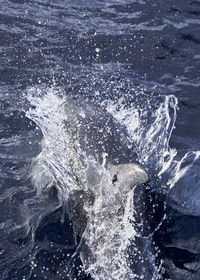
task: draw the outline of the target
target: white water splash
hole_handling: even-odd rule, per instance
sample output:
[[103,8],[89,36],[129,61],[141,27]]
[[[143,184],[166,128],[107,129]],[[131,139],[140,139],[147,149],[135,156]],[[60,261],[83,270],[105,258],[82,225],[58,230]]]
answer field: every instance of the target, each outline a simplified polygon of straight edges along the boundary
[[[170,149],[169,144],[169,140],[175,124],[176,118],[177,98],[172,95],[165,97],[159,107],[156,111],[150,111],[151,115],[150,119],[146,118],[146,124],[141,121],[141,117],[149,114],[148,110],[152,110],[149,108],[141,113],[138,109],[134,107],[134,104],[127,109],[123,104],[124,104],[122,99],[116,104],[109,103],[107,107],[108,112],[120,123],[126,127],[129,135],[130,139],[135,143],[139,157],[140,163],[145,165],[148,169],[154,168],[158,175],[162,175],[169,167],[176,154],[176,150]],[[171,109],[173,111],[170,113]]]
[[[85,271],[91,275],[95,280],[106,279],[135,279],[135,275],[131,270],[129,266],[128,255],[128,248],[134,240],[136,232],[134,226],[133,190],[130,191],[125,195],[122,190],[120,184],[116,184],[113,189],[112,179],[110,173],[102,166],[98,166],[98,172],[100,176],[100,180],[95,188],[95,196],[96,198],[93,206],[86,209],[89,217],[88,225],[83,237],[86,239],[86,243],[92,253],[92,257],[89,261],[89,265],[86,263]],[[124,215],[120,214],[123,209],[124,206]]]
[[38,191],[40,193],[43,188],[51,184],[55,181],[63,196],[67,196],[71,189],[78,188],[77,181],[72,169],[72,160],[75,156],[70,137],[66,132],[64,125],[65,117],[64,107],[63,106],[65,99],[58,89],[52,88],[30,88],[28,91],[28,99],[32,106],[25,114],[36,123],[43,133],[42,151],[35,160],[32,175],[32,180]]
[[[85,267],[85,271],[91,274],[94,279],[112,280],[142,279],[143,276],[134,274],[130,268],[131,264],[128,255],[128,247],[134,244],[137,233],[134,224],[133,190],[127,193],[123,203],[124,211],[123,215],[115,215],[120,208],[118,197],[121,195],[119,187],[114,190],[110,183],[111,181],[110,175],[103,165],[94,162],[93,166],[100,178],[97,189],[95,191],[95,201],[93,206],[86,209],[89,217],[87,228],[84,234],[86,242],[93,254],[93,261],[91,261],[89,267]],[[65,126],[66,116],[64,108],[65,98],[61,91],[54,88],[33,88],[28,90],[28,99],[32,106],[27,112],[27,116],[35,122],[41,130],[44,137],[42,145],[42,151],[39,156],[35,159],[32,177],[34,184],[39,186],[39,190],[53,182],[57,185],[62,197],[68,197],[74,190],[79,189],[84,186],[78,184],[80,180],[87,185],[87,171],[83,169],[79,162],[80,156],[84,154],[78,144],[71,139],[70,132],[66,130]],[[156,111],[151,113],[146,125],[141,121],[141,117],[148,116],[149,107],[141,113],[138,108],[133,105],[128,108],[122,105],[122,99],[115,103],[108,99],[106,108],[103,102],[99,105],[104,107],[119,123],[126,127],[129,139],[136,144],[137,150],[141,163],[147,166],[150,172],[152,165],[157,173],[162,174],[174,157],[175,152],[169,149],[169,140],[174,124],[177,101],[174,96],[167,96]],[[148,252],[152,259],[149,262],[153,268],[154,272],[152,276],[152,280],[158,278],[153,253]],[[169,113],[171,107],[173,112],[171,117]],[[142,268],[143,258],[138,262],[140,262]],[[89,158],[85,162],[92,162]],[[146,246],[151,250],[151,246]]]

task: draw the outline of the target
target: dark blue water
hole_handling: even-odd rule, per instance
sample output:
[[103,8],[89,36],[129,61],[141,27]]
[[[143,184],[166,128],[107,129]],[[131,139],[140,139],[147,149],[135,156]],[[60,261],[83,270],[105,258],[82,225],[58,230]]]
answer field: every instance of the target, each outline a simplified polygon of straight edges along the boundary
[[[47,0],[43,1],[29,0],[0,0],[0,238],[0,278],[5,280],[24,279],[90,279],[90,275],[83,271],[79,256],[71,257],[77,248],[70,219],[66,212],[63,223],[57,184],[53,184],[39,191],[35,188],[31,175],[34,160],[42,151],[43,128],[25,112],[38,106],[28,98],[31,92],[40,91],[44,96],[50,88],[56,95],[80,95],[94,97],[97,104],[108,99],[114,102],[123,97],[128,108],[135,103],[140,110],[141,118],[144,127],[148,127],[148,121],[154,114],[166,96],[173,95],[178,99],[177,116],[174,130],[170,136],[169,147],[177,151],[174,162],[166,168],[168,172],[159,177],[154,157],[146,163],[152,180],[146,191],[145,202],[152,234],[152,240],[156,248],[154,268],[158,272],[158,276],[144,276],[144,280],[163,279],[188,279],[196,280],[200,279],[200,199],[200,162],[199,158],[200,140],[200,2],[191,0],[179,1],[126,0],[90,1]],[[157,139],[150,132],[146,139],[158,146]],[[161,139],[169,138],[169,134],[163,133]],[[169,118],[173,119],[170,105],[169,110]],[[51,112],[43,105],[43,111]],[[119,279],[109,277],[103,280]],[[123,279],[143,279],[129,277]],[[148,114],[143,114],[148,107]],[[161,156],[157,154],[156,160]]]

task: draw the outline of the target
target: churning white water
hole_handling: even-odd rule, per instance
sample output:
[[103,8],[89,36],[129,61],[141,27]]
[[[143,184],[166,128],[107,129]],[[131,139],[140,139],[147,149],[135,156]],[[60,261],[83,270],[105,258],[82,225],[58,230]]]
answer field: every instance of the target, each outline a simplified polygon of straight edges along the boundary
[[[156,251],[151,242],[151,235],[143,239],[143,245],[138,245],[136,241],[140,234],[137,230],[135,218],[137,214],[134,208],[134,189],[124,192],[117,184],[113,187],[111,175],[106,166],[107,154],[102,155],[104,161],[98,162],[94,157],[88,156],[77,139],[73,139],[70,130],[66,129],[66,123],[69,119],[65,105],[68,101],[62,89],[41,87],[28,89],[28,99],[31,105],[30,109],[26,112],[27,116],[36,123],[43,133],[42,152],[33,160],[32,181],[37,188],[38,194],[44,189],[53,184],[58,188],[61,203],[73,194],[76,190],[91,191],[95,193],[94,203],[84,205],[84,210],[88,215],[87,226],[83,234],[82,239],[90,257],[82,268],[96,280],[115,280],[145,279],[145,274],[148,279],[159,279],[159,270],[155,264],[155,257]],[[112,100],[108,97],[102,100],[94,97],[93,101],[115,119],[118,124],[126,130],[129,145],[135,148],[140,163],[144,165],[151,179],[158,175],[162,180],[162,175],[168,172],[176,154],[175,150],[170,149],[169,142],[176,118],[177,99],[173,95],[157,98],[155,107],[155,100],[147,102],[140,108],[138,102],[129,104],[122,97],[117,100]],[[83,119],[86,112],[81,112]],[[130,248],[132,248],[132,255],[130,258]],[[77,123],[77,131],[81,124]],[[134,269],[135,264],[140,271]]]

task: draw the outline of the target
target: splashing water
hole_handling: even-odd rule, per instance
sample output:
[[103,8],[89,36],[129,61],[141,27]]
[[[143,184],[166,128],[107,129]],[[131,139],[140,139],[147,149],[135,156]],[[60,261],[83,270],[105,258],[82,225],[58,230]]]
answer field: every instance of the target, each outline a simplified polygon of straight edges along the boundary
[[[124,109],[120,101],[118,104],[110,104],[107,109],[120,123],[126,126],[129,136],[136,144],[139,156],[139,159],[141,163],[150,168],[154,168],[158,172],[163,173],[166,166],[170,165],[170,163],[176,154],[176,151],[169,148],[169,141],[174,125],[176,119],[176,115],[177,99],[172,95],[165,97],[163,101],[160,105],[157,110],[148,112],[144,110],[141,117],[140,111],[133,106],[128,109]],[[147,114],[151,113],[150,119],[147,119]],[[142,119],[144,116],[146,125]],[[119,107],[122,107],[122,110],[118,110]],[[174,112],[169,112],[172,110]]]
[[[135,259],[135,263],[140,263],[140,267],[141,271],[140,276],[133,272],[131,266],[134,266],[134,261],[130,261],[129,250],[131,246],[136,250],[140,250],[137,246],[135,240],[138,234],[135,227],[135,223],[134,196],[134,189],[130,190],[123,196],[120,187],[113,188],[111,175],[105,166],[106,160],[105,156],[102,164],[98,163],[95,159],[87,156],[81,148],[80,144],[73,140],[65,125],[67,118],[65,107],[67,100],[61,89],[40,87],[28,89],[28,99],[32,106],[25,114],[34,121],[41,130],[43,134],[42,151],[33,162],[32,179],[37,188],[39,193],[46,187],[55,183],[59,191],[60,198],[67,198],[76,190],[92,188],[92,190],[95,194],[95,200],[92,206],[87,204],[84,207],[88,217],[86,229],[83,234],[84,243],[90,251],[92,256],[89,262],[84,267],[85,271],[95,279],[143,279],[146,263],[144,259],[138,260]],[[173,129],[176,116],[177,99],[171,95],[161,99],[157,108],[153,111],[153,106],[149,102],[147,107],[140,110],[138,104],[132,104],[128,106],[122,97],[117,102],[109,99],[101,101],[97,100],[98,106],[102,107],[122,126],[126,128],[129,143],[134,143],[139,160],[146,168],[151,176],[162,175],[170,166],[177,151],[169,149],[169,140]],[[153,250],[149,245],[150,239],[147,239],[145,245],[148,251],[148,263],[151,267],[151,279],[158,279],[159,276],[156,268]],[[95,183],[91,185],[87,176],[91,166],[95,176]],[[80,160],[82,156],[86,165],[82,164]],[[121,208],[124,209],[121,214],[117,214]]]
[[69,193],[71,188],[73,189],[77,188],[76,179],[71,169],[71,165],[70,161],[73,157],[73,149],[67,134],[66,135],[64,125],[65,115],[63,105],[65,101],[64,97],[59,97],[60,91],[48,87],[46,94],[44,94],[46,88],[37,88],[39,89],[30,88],[28,98],[30,102],[34,107],[26,113],[28,117],[35,121],[42,131],[43,135],[42,151],[36,159],[33,170],[32,177],[34,184],[38,188],[38,192],[41,192],[42,187],[52,183],[55,180],[60,191],[65,196]]

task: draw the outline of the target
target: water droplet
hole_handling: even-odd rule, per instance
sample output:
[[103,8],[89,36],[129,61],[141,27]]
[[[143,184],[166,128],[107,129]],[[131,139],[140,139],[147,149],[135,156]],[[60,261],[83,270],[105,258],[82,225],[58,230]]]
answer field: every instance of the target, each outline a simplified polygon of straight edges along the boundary
[[0,248],[0,255],[2,255],[5,251],[3,248]]

